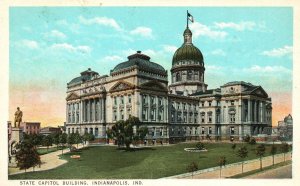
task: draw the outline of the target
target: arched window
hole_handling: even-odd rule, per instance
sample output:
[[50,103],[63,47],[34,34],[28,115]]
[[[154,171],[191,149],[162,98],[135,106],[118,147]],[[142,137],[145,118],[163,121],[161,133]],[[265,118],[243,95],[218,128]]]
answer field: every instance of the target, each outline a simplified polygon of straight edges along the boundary
[[176,75],[176,82],[181,81],[181,76],[179,72],[177,72]]
[[188,70],[187,73],[187,80],[192,80],[192,70]]

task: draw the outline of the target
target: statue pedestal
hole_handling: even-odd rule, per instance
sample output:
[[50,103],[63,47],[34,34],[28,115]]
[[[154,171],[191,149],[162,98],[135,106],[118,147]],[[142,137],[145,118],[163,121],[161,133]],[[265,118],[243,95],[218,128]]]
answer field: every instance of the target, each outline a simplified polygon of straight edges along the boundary
[[9,167],[17,167],[16,156],[15,158],[16,152],[16,144],[20,142],[21,140],[22,142],[23,136],[22,129],[18,128],[12,128],[11,134],[11,138],[9,142],[8,152],[10,160],[9,161]]

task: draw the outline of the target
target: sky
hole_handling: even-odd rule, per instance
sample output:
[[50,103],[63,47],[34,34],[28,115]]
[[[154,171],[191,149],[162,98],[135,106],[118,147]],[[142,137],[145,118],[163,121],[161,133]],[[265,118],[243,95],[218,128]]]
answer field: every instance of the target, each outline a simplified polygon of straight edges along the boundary
[[230,81],[243,81],[262,86],[272,99],[273,109],[273,126],[277,125],[277,122],[292,112],[292,81],[293,61],[292,57],[293,43],[293,13],[292,8],[277,7],[275,8],[211,7],[82,7],[11,7],[9,13],[9,103],[9,120],[13,120],[16,107],[20,107],[24,114],[23,121],[39,121],[44,126],[53,126],[62,125],[65,120],[65,110],[66,84],[85,70],[90,68],[102,75],[109,74],[111,69],[121,62],[126,61],[128,55],[132,54],[139,50],[151,57],[151,61],[158,63],[169,71],[171,67],[174,51],[183,44],[183,32],[186,26],[186,13],[188,9],[195,21],[189,25],[193,35],[193,43],[203,52],[205,67],[205,81],[208,85],[208,89],[217,88]]

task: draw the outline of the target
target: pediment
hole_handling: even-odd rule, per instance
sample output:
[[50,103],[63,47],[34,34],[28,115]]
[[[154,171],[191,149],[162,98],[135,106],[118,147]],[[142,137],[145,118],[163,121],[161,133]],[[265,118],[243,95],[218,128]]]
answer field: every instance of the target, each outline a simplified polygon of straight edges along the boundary
[[252,95],[256,95],[260,97],[263,97],[268,98],[268,95],[265,91],[260,85],[259,87],[258,87],[251,92]]
[[80,96],[75,93],[70,93],[66,98],[67,101],[71,100],[80,99]]
[[135,87],[134,85],[128,82],[122,81],[117,82],[115,85],[113,85],[109,91],[110,92],[115,92],[127,90],[134,89]]
[[157,81],[150,81],[148,82],[147,82],[141,85],[140,86],[141,89],[145,89],[159,91],[168,91],[168,89],[159,82]]

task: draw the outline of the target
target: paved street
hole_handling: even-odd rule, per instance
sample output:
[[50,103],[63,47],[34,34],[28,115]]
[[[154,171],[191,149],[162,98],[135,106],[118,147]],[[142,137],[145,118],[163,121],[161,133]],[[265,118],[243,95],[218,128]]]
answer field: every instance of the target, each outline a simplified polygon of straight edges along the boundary
[[269,170],[259,173],[249,176],[245,177],[245,179],[258,179],[256,178],[266,179],[271,178],[269,179],[278,178],[292,178],[292,164],[288,165],[274,169]]

